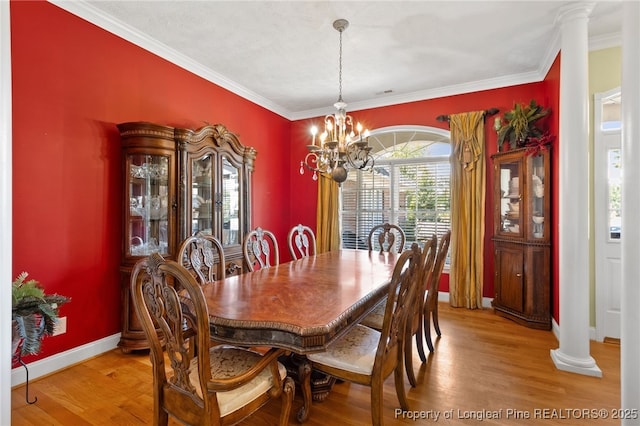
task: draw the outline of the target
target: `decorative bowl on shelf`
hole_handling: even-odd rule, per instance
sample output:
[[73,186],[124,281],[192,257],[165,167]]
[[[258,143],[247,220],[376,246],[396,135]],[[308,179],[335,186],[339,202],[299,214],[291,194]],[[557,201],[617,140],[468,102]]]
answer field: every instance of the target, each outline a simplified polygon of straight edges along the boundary
[[540,224],[544,223],[544,216],[532,216],[532,219],[535,224]]
[[533,175],[532,179],[533,185],[533,189],[534,195],[538,198],[540,198],[544,196],[544,185],[541,179],[541,178],[536,175]]

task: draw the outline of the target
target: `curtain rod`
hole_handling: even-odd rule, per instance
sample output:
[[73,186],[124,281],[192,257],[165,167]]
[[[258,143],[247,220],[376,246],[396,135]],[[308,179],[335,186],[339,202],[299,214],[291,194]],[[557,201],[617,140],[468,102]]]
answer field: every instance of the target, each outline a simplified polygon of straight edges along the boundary
[[[499,108],[492,108],[485,110],[485,117],[494,115],[499,112]],[[436,120],[442,122],[446,121],[450,121],[450,115],[440,115],[436,117]]]

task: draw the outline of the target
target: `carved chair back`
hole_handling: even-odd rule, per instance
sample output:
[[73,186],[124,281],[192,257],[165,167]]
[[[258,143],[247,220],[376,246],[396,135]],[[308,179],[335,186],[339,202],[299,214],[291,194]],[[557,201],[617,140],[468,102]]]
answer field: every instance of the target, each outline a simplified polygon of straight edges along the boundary
[[[421,250],[417,243],[413,243],[411,249],[403,251],[394,268],[386,301],[385,312],[377,355],[384,359],[388,354],[397,350],[399,359],[402,355],[402,350],[404,339],[404,334],[409,326],[413,313],[414,302],[417,289],[420,284],[419,275],[421,254]],[[403,362],[399,360],[399,365]]]
[[426,303],[431,310],[437,303],[440,279],[448,252],[450,243],[451,232],[449,229],[441,238],[438,245],[437,254],[433,268],[429,277],[429,281],[427,284],[427,294]]
[[267,230],[263,230],[260,226],[246,234],[243,246],[243,252],[245,260],[250,271],[254,271],[260,269],[270,267],[279,264],[279,253],[278,244],[275,235],[271,232]]
[[316,240],[314,232],[310,227],[301,224],[295,225],[297,226],[292,227],[288,234],[287,241],[290,253],[293,259],[298,259],[316,254]]
[[224,279],[226,274],[225,271],[225,257],[222,245],[218,239],[211,235],[203,234],[187,237],[181,244],[178,251],[177,258],[196,278],[200,284]]
[[371,251],[379,248],[380,253],[392,251],[394,250],[400,253],[404,250],[405,240],[406,239],[404,231],[398,226],[393,224],[386,223],[372,227],[367,238],[368,249]]
[[424,304],[424,312],[423,317],[425,338],[429,349],[432,353],[434,350],[430,330],[430,322],[432,319],[437,336],[441,335],[438,318],[438,301],[439,285],[441,276],[449,249],[451,234],[449,229],[441,238],[438,247],[436,258],[427,285],[427,295]]

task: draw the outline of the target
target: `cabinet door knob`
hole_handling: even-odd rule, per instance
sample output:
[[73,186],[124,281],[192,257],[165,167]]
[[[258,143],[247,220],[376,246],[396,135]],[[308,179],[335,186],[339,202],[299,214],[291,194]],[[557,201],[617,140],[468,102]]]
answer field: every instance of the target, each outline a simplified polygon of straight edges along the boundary
[[523,275],[520,273],[516,273],[517,278],[518,277],[521,277]]

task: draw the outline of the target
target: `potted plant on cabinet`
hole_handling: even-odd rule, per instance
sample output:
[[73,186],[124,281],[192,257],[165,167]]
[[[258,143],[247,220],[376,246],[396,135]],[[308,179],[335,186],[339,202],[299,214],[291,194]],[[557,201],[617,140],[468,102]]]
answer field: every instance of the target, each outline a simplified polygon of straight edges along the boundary
[[28,274],[24,271],[12,282],[12,357],[16,352],[21,343],[20,355],[35,354],[39,353],[42,340],[44,336],[53,334],[58,316],[59,306],[71,300],[67,297],[56,294],[46,295],[39,282],[33,279],[27,280]]
[[499,151],[503,151],[503,143],[508,142],[511,147],[519,148],[525,146],[530,138],[541,138],[545,133],[537,124],[538,120],[546,116],[550,113],[550,109],[538,105],[535,100],[531,100],[528,105],[516,103],[513,109],[504,114],[505,123],[498,117],[494,124],[495,129],[498,135],[498,147]]

